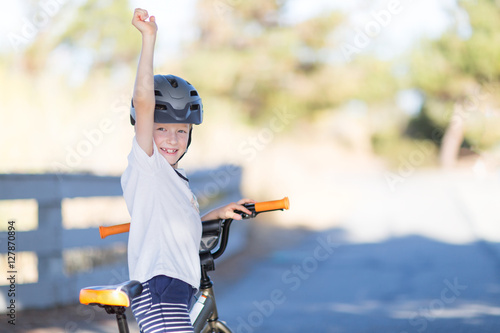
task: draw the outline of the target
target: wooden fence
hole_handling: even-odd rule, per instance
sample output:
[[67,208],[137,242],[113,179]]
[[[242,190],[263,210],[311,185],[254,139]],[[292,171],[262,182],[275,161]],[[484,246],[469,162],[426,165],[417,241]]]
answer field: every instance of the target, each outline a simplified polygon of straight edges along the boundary
[[[30,251],[36,253],[38,260],[38,282],[23,284],[15,283],[15,296],[9,297],[10,286],[0,286],[0,313],[5,313],[10,302],[14,299],[17,310],[32,308],[43,308],[74,303],[78,302],[79,290],[83,287],[93,285],[118,283],[128,279],[128,272],[126,262],[96,267],[86,272],[81,272],[69,275],[64,273],[63,252],[71,249],[88,248],[106,249],[118,244],[125,245],[129,234],[118,235],[101,240],[99,236],[98,228],[68,229],[63,228],[62,200],[66,198],[89,197],[105,197],[122,196],[120,177],[62,174],[0,174],[0,200],[35,199],[38,205],[38,228],[30,231],[15,231],[15,253]],[[215,169],[199,171],[189,175],[191,188],[197,196],[205,211],[224,202],[234,201],[240,198],[241,169],[235,166],[226,165]],[[234,228],[234,239],[231,243],[234,250],[242,244],[245,228],[243,224]],[[8,251],[8,232],[2,231],[0,235],[0,255],[6,255]],[[16,265],[14,276],[24,268]],[[6,229],[8,221],[0,221],[4,226],[2,230]],[[15,221],[18,225],[22,221]]]

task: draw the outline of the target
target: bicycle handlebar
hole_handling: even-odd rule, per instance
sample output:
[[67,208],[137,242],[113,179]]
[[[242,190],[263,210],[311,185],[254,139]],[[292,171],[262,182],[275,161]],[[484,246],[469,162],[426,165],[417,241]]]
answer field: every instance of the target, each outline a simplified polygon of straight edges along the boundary
[[129,232],[130,228],[130,223],[124,223],[126,224],[122,224],[110,226],[99,226],[99,230],[100,236],[103,239],[107,237],[108,236],[123,233]]
[[289,201],[288,197],[284,197],[283,199],[279,200],[263,202],[259,202],[254,204],[255,210],[257,213],[263,212],[279,210],[284,210],[282,209],[288,210],[289,208]]
[[[253,217],[259,213],[280,210],[289,210],[289,201],[288,197],[284,197],[283,199],[279,200],[260,202],[253,204],[247,204],[244,206],[253,213],[251,217]],[[99,232],[102,239],[106,238],[108,236],[122,233],[129,232],[130,228],[130,223],[121,224],[112,226],[99,226]],[[247,215],[243,217],[248,217]]]

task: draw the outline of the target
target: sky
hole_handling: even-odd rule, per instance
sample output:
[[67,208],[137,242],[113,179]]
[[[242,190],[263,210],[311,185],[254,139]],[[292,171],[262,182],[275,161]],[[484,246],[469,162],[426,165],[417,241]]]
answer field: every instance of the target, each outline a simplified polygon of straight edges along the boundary
[[[149,15],[153,15],[157,18],[158,32],[158,42],[157,47],[162,54],[176,55],[177,46],[182,42],[196,37],[196,30],[193,23],[196,3],[196,0],[192,0],[174,1],[170,0],[164,1],[157,1],[131,0],[131,8],[143,8],[148,10]],[[171,25],[177,28],[174,30],[170,29]]]

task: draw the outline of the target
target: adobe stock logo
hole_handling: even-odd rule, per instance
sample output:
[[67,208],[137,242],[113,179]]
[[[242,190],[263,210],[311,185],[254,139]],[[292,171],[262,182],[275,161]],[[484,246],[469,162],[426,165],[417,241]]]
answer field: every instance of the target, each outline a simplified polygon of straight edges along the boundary
[[109,113],[105,115],[90,129],[82,129],[79,141],[72,145],[66,145],[65,149],[66,151],[65,158],[61,161],[52,161],[52,168],[57,175],[68,172],[73,172],[83,163],[85,159],[92,155],[95,149],[103,144],[108,137],[118,128],[117,124],[121,123],[129,117],[129,107],[130,99],[128,95],[124,93],[119,96],[115,100],[111,105]]
[[354,54],[359,54],[364,49],[370,45],[373,39],[379,36],[383,29],[389,26],[392,21],[394,16],[399,15],[403,10],[403,6],[399,0],[393,0],[388,3],[386,9],[371,12],[372,19],[365,24],[362,30],[358,29],[354,29],[356,33],[352,43],[343,43],[341,46],[341,50],[345,60],[350,61],[352,60]]
[[215,10],[220,17],[229,17],[233,12],[235,8],[235,6],[242,0],[216,0],[214,4]]
[[290,294],[300,289],[304,282],[310,279],[318,270],[321,264],[328,261],[336,252],[340,245],[334,241],[334,235],[330,234],[325,236],[321,236],[316,239],[316,243],[310,254],[281,273],[281,285],[270,292],[268,297],[260,301],[256,300],[252,303],[252,311],[243,317],[239,315],[236,319],[238,324],[235,333],[253,333],[261,331],[261,327],[265,324],[266,320],[272,316],[278,308],[286,303]]
[[22,26],[20,30],[20,34],[10,31],[7,36],[13,48],[17,51],[28,45],[33,41],[40,31],[48,25],[53,17],[58,14],[62,6],[67,0],[43,0],[38,3],[38,6],[30,18],[24,17],[21,18]]
[[298,116],[290,112],[285,108],[278,108],[273,111],[274,116],[269,120],[268,125],[260,129],[256,136],[250,136],[239,144],[238,151],[249,162],[254,161],[258,153],[263,150],[274,140],[276,134],[281,132]]
[[[419,309],[418,311],[411,313],[408,319],[409,324],[413,327],[413,331],[420,333],[422,333],[427,330],[429,323],[439,318],[439,314],[443,312],[446,308],[456,302],[457,300],[468,287],[468,285],[460,284],[457,277],[456,277],[451,281],[447,279],[443,280],[445,287],[441,290],[439,299],[438,297],[430,301],[427,306]],[[399,333],[411,333],[408,331],[402,331]]]

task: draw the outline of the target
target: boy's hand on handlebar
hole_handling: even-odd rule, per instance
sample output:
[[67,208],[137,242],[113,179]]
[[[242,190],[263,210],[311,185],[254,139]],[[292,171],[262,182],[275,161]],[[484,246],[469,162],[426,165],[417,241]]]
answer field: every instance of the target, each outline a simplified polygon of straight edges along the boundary
[[234,211],[239,211],[249,215],[253,213],[242,204],[251,203],[255,203],[256,201],[249,199],[242,199],[235,203],[231,203],[225,206],[223,206],[213,210],[205,215],[201,220],[224,219],[228,219],[241,220],[242,216]]
[[[156,34],[157,30],[157,25],[155,21],[155,17],[153,16],[150,17],[146,9],[136,8],[133,15],[132,24],[133,25],[143,34],[148,34],[152,35]],[[148,19],[149,17],[149,21],[145,21]]]
[[234,211],[239,211],[244,213],[250,215],[253,213],[242,204],[251,203],[255,203],[256,201],[249,199],[242,199],[235,203],[231,203],[225,206],[219,208],[220,212],[219,213],[219,218],[224,219],[228,219],[241,220],[242,216],[239,214]]

